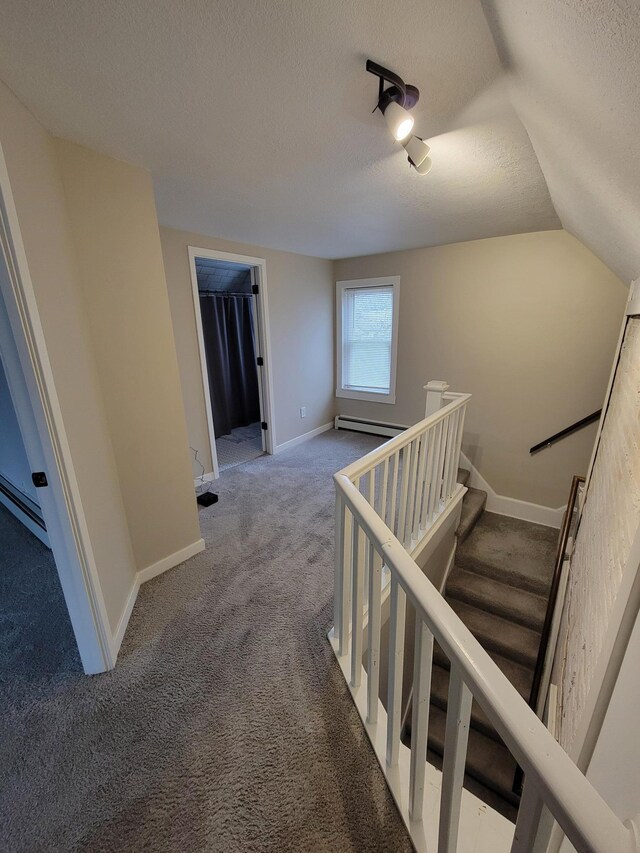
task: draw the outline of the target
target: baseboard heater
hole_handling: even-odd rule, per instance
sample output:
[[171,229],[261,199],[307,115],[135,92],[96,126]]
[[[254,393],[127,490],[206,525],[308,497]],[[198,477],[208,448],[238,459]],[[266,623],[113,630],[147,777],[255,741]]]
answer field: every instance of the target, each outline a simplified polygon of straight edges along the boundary
[[361,432],[386,437],[393,437],[405,431],[409,427],[383,421],[379,421],[341,415],[335,416],[335,429],[341,429]]

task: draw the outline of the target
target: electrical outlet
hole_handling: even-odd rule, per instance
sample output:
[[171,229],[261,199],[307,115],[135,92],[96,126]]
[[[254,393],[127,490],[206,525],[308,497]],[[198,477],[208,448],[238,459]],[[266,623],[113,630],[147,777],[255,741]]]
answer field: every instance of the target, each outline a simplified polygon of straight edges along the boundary
[[301,406],[299,412],[300,410],[300,418],[305,418],[307,413],[306,410],[306,406]]

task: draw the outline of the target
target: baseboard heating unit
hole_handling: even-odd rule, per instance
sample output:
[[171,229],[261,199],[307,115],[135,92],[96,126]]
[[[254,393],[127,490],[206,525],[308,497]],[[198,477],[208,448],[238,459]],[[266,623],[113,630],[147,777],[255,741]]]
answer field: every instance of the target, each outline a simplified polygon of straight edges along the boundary
[[335,429],[342,429],[360,432],[387,437],[393,437],[405,431],[408,427],[383,421],[372,420],[342,415],[335,416]]

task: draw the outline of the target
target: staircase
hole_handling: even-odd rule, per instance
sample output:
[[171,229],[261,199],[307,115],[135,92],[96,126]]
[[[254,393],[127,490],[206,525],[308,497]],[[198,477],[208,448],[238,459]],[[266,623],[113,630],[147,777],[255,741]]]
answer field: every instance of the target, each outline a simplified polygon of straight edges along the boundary
[[[448,579],[444,597],[450,605],[522,696],[528,701],[546,609],[554,562],[557,534],[553,529],[485,512],[487,494],[470,487],[463,501],[460,523],[457,531],[458,545],[455,564]],[[492,807],[514,821],[520,797],[512,791],[516,764],[480,707],[473,703],[466,769],[465,786]],[[428,741],[428,760],[438,767],[443,754],[449,677],[449,662],[436,643],[434,647]],[[409,743],[411,736],[411,707],[405,715],[404,742]],[[469,471],[458,470],[458,481],[466,485],[469,478]]]

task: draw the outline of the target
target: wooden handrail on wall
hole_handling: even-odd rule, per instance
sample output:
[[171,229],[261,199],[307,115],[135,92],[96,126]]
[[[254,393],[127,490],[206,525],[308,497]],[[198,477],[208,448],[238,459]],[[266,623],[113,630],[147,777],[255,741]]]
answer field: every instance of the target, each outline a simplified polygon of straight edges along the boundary
[[603,410],[601,409],[587,416],[530,448],[529,453],[534,454],[549,447],[555,443],[572,434],[599,420]]

